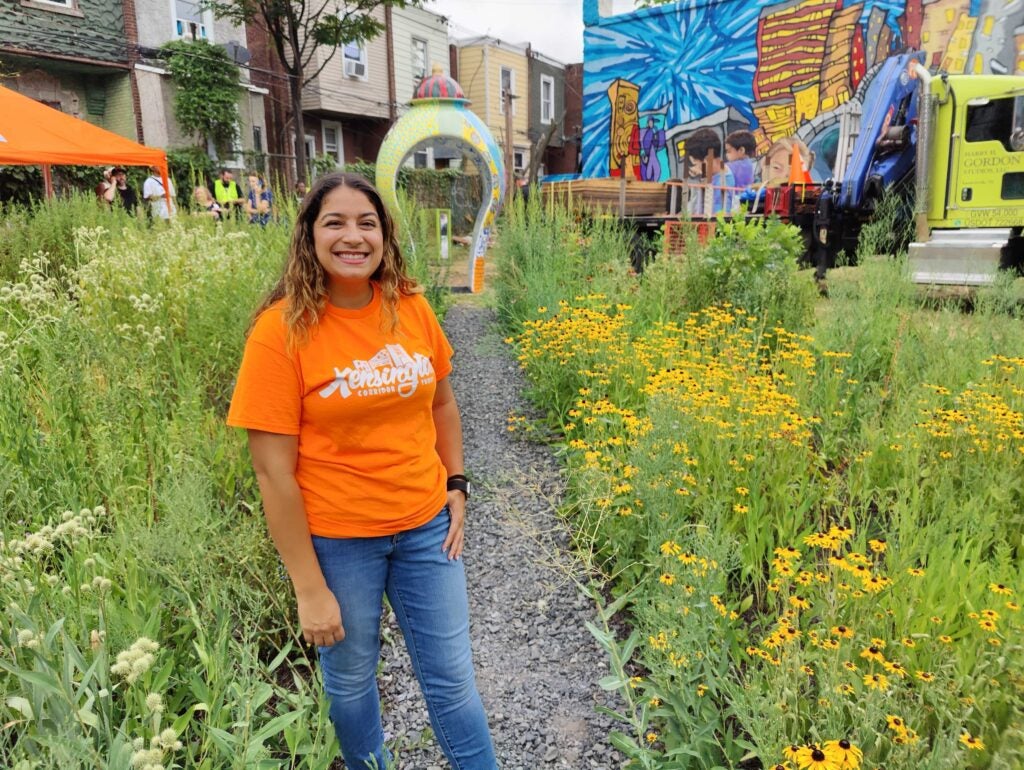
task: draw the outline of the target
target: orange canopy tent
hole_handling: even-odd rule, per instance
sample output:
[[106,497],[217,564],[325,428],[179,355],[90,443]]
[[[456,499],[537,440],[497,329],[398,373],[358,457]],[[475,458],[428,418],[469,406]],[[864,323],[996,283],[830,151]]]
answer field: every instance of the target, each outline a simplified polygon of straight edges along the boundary
[[150,148],[71,116],[0,85],[0,165],[42,165],[48,195],[52,194],[51,165],[115,165],[154,166],[159,169],[164,190],[169,191],[166,153],[161,149]]

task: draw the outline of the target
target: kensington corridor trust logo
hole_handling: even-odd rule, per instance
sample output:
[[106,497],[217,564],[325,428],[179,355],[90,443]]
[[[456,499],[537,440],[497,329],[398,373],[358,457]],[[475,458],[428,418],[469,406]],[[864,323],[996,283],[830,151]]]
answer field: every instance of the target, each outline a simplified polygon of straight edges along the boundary
[[430,359],[417,352],[411,356],[400,344],[388,344],[367,361],[354,359],[351,366],[341,369],[334,367],[335,379],[318,394],[323,398],[328,398],[337,392],[343,399],[354,395],[362,397],[396,393],[403,398],[411,396],[420,384],[430,384],[434,379],[435,373]]

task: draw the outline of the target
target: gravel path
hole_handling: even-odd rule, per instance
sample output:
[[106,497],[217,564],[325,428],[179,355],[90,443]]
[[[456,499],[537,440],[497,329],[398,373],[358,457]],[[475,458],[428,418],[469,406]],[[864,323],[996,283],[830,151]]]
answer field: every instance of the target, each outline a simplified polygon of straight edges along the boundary
[[[548,447],[520,439],[506,430],[508,413],[525,409],[522,375],[496,331],[494,313],[461,300],[449,312],[444,326],[456,353],[452,380],[462,413],[466,465],[475,488],[467,513],[467,543],[464,557],[468,576],[473,649],[479,689],[490,721],[501,770],[611,770],[622,765],[622,755],[608,745],[607,738],[613,720],[594,711],[595,704],[615,705],[595,682],[607,673],[607,659],[583,624],[595,617],[593,608],[568,577],[574,567],[565,549],[567,537],[553,510],[563,490],[557,463]],[[440,770],[449,766],[434,741],[425,707],[393,616],[386,626],[381,679],[385,733],[392,738],[400,770]]]

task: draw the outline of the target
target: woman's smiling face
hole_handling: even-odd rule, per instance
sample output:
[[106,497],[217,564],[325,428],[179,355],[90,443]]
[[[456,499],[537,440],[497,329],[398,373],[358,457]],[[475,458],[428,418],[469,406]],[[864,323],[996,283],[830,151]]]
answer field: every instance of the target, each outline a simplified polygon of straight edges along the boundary
[[332,304],[340,304],[334,300],[366,293],[370,280],[382,262],[384,237],[381,220],[373,203],[365,193],[343,185],[335,188],[324,196],[320,210],[313,224],[313,241],[317,259],[327,274]]

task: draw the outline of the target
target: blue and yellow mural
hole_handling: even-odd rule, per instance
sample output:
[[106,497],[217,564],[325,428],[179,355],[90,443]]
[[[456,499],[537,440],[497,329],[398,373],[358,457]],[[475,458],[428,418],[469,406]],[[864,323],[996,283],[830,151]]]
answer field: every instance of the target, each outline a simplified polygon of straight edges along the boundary
[[683,150],[686,138],[699,128],[712,127],[724,137],[733,130],[748,129],[754,133],[761,153],[778,137],[799,136],[816,151],[815,177],[828,176],[834,157],[840,116],[862,94],[876,67],[891,54],[909,49],[928,51],[928,63],[951,73],[967,72],[1009,74],[1024,72],[1024,0],[829,0],[686,0],[601,18],[598,0],[584,0],[583,176],[591,177],[621,176],[656,181],[683,176]]

